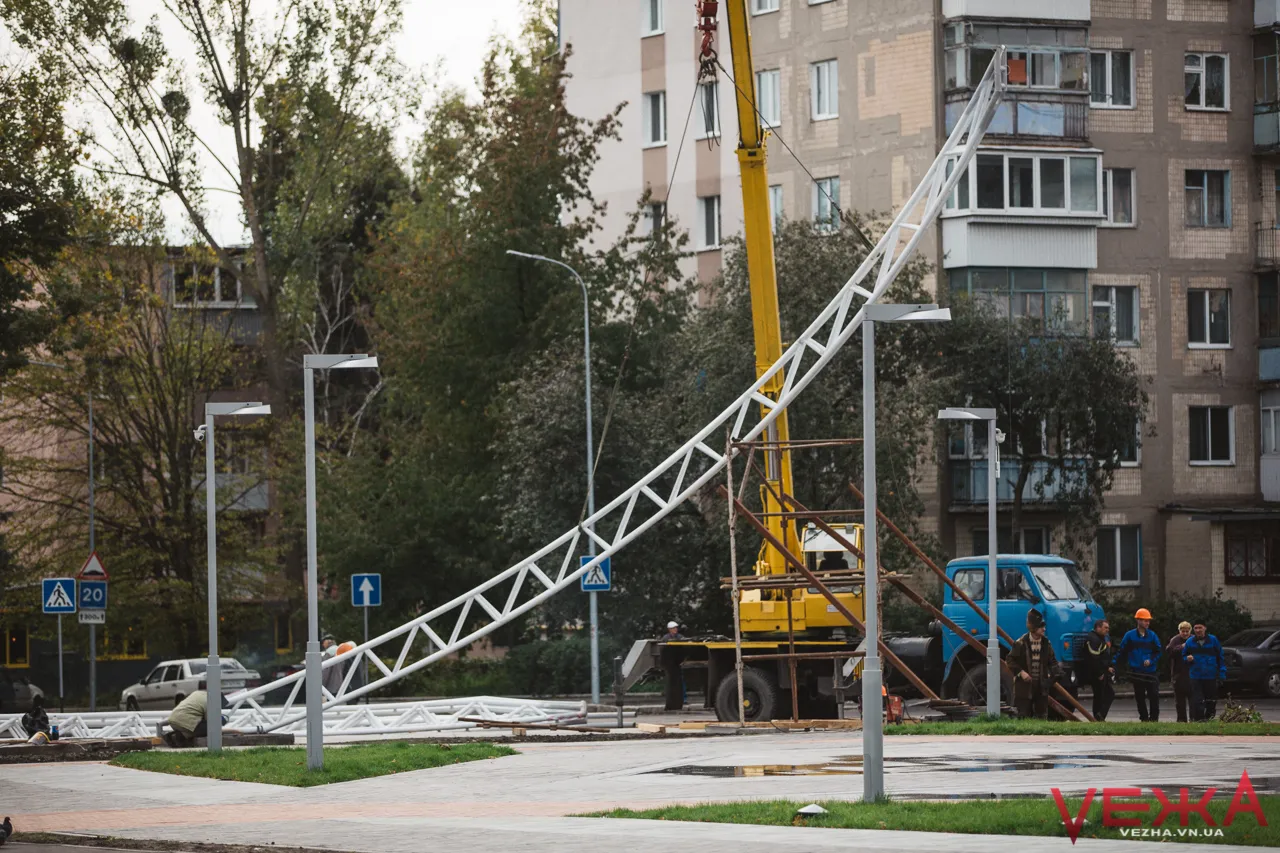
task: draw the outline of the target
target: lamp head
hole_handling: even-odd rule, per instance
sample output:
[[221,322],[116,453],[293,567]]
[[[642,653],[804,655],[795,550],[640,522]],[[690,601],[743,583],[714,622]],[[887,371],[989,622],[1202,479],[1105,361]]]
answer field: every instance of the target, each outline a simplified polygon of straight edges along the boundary
[[193,432],[194,439],[198,442],[202,443],[205,439],[206,431],[206,425],[202,424],[195,428]]

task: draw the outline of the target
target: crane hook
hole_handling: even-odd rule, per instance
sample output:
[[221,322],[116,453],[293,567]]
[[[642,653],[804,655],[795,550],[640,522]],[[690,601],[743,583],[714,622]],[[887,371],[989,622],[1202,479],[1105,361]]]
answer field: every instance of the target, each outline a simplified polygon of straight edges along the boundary
[[702,33],[700,52],[701,56],[701,65],[714,64],[717,54],[712,46],[717,28],[718,0],[696,0],[696,14],[698,21],[695,28]]

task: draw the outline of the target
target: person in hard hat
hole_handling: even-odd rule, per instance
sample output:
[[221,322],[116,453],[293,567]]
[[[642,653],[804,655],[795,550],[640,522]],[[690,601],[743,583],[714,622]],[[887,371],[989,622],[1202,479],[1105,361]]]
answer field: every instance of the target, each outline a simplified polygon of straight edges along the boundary
[[1183,649],[1186,643],[1191,637],[1193,627],[1190,622],[1183,620],[1178,627],[1178,633],[1171,638],[1164,651],[1170,662],[1170,674],[1174,692],[1177,722],[1188,722],[1188,704],[1190,696],[1190,685],[1189,666],[1186,661]]
[[1123,663],[1126,667],[1135,692],[1135,700],[1141,722],[1159,722],[1159,680],[1157,665],[1162,648],[1159,638],[1150,629],[1151,613],[1145,608],[1139,608],[1135,613],[1136,627],[1126,632],[1116,652],[1116,665]]
[[1216,705],[1219,682],[1225,680],[1226,673],[1223,649],[1218,639],[1207,631],[1207,627],[1203,621],[1197,621],[1194,626],[1194,636],[1187,641],[1183,647],[1184,659],[1188,666],[1191,697],[1191,721],[1212,720],[1216,714]]
[[662,639],[665,641],[678,641],[686,639],[680,632],[678,623],[674,621],[667,622],[667,630]]
[[1096,721],[1105,721],[1115,695],[1113,680],[1114,676],[1112,643],[1109,634],[1109,623],[1103,619],[1096,622],[1086,639],[1086,656],[1084,662],[1085,677],[1093,692],[1092,713]]
[[1014,702],[1020,716],[1048,719],[1048,698],[1053,685],[1062,672],[1052,648],[1052,643],[1045,639],[1045,619],[1040,611],[1033,609],[1027,613],[1027,633],[1014,642],[1006,661],[1014,677]]

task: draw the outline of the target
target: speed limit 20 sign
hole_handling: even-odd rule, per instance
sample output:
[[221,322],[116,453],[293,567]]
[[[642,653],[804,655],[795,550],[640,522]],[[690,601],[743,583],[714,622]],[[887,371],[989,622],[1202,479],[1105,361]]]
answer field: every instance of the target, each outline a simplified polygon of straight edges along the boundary
[[107,581],[96,581],[80,580],[78,592],[79,597],[78,602],[79,610],[105,610],[107,606]]

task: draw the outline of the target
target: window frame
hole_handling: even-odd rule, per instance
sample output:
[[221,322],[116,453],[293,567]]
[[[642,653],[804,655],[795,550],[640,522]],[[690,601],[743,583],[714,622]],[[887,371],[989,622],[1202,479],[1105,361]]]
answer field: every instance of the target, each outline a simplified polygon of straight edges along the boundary
[[[1094,284],[1091,290],[1091,308],[1107,307],[1109,311],[1109,329],[1106,336],[1118,347],[1140,347],[1140,288],[1132,285],[1106,285]],[[1132,312],[1133,322],[1129,337],[1118,335],[1117,323],[1117,291],[1131,291],[1133,299]],[[1100,299],[1098,295],[1099,291],[1106,291],[1107,299]],[[1095,322],[1094,334],[1099,335]],[[1091,311],[1091,318],[1096,319],[1096,314]]]
[[[696,251],[712,251],[721,249],[723,236],[722,229],[722,216],[721,195],[698,196],[698,213],[700,221],[699,244]],[[714,203],[716,231],[715,242],[706,241],[708,219],[706,207]]]
[[[1188,461],[1190,466],[1197,467],[1233,467],[1236,463],[1236,431],[1234,425],[1234,405],[1200,405],[1188,407]],[[1229,456],[1227,460],[1211,459],[1199,460],[1192,458],[1193,451],[1192,442],[1192,413],[1198,410],[1206,411],[1206,444],[1212,457],[1212,419],[1211,412],[1216,409],[1225,409],[1227,413]]]
[[[820,231],[826,233],[832,233],[839,230],[841,209],[840,204],[840,175],[835,175],[817,179],[813,182],[812,203],[812,217],[816,228]],[[824,202],[828,206],[827,217],[823,217]]]
[[[1137,197],[1136,184],[1136,169],[1132,167],[1103,167],[1101,208],[1105,218],[1103,222],[1099,223],[1100,227],[1115,228],[1137,228],[1136,201]],[[1117,222],[1114,218],[1115,197],[1114,184],[1114,175],[1116,171],[1129,172],[1129,207],[1131,214],[1131,220],[1127,222]]]
[[[700,108],[695,108],[699,121],[698,131],[696,136],[696,140],[717,139],[721,136],[721,113],[719,105],[719,93],[717,80],[698,83],[698,99],[700,103]],[[707,125],[708,111],[710,105],[710,116],[713,126],[709,129]]]
[[[1002,157],[1001,169],[1002,207],[979,207],[978,202],[978,180],[977,176],[979,157],[975,156],[946,201],[942,216],[979,215],[1073,218],[1103,220],[1103,169],[1101,154],[1092,152],[1077,152],[1069,150],[1041,151],[1033,149],[1011,149],[989,150],[983,149],[980,157]],[[1095,208],[1091,210],[1074,209],[1071,174],[1071,160],[1086,160],[1094,161],[1095,193]],[[1010,159],[1033,160],[1033,207],[1013,207],[1010,203]],[[1044,161],[1057,161],[1062,165],[1063,207],[1044,207],[1042,174]],[[959,201],[962,194],[968,197],[968,206],[960,207]],[[955,167],[953,159],[946,167],[948,176]]]
[[[642,149],[663,147],[668,144],[667,125],[666,93],[665,89],[642,93]],[[651,103],[651,98],[657,98],[660,106],[659,112],[661,121],[660,140],[654,140],[653,111]]]
[[[996,307],[1003,317],[1015,317],[1040,319],[1047,334],[1061,334],[1074,335],[1089,334],[1092,327],[1092,297],[1087,268],[970,266],[948,269],[948,290],[952,293],[962,292],[970,298]],[[1079,298],[1080,317],[1074,318],[1068,326],[1057,325],[1051,315],[1051,309],[1062,303],[1064,297]],[[1015,299],[1021,296],[1024,300],[1037,295],[1041,297],[1039,314],[1018,311]],[[1039,275],[1041,284],[1039,290],[1018,286],[1013,277],[1020,272],[1024,278],[1034,273]],[[1004,281],[1001,287],[974,289],[975,273],[979,276],[978,281],[982,282],[982,276],[998,276]],[[1069,286],[1073,276],[1081,276],[1083,284],[1078,290]],[[1050,274],[1059,274],[1066,277],[1057,282],[1050,282]],[[956,287],[957,277],[964,273],[963,288]],[[1051,283],[1065,285],[1049,287]],[[1025,301],[1023,305],[1031,305],[1032,301]]]
[[[1234,529],[1236,525],[1228,524],[1224,526],[1224,583],[1233,585],[1272,584],[1280,583],[1280,540],[1272,536],[1267,536],[1262,529]],[[1263,573],[1256,575],[1236,575],[1231,572],[1232,545],[1242,539],[1245,543],[1247,562],[1249,547],[1261,541],[1263,552]]]
[[[781,123],[781,68],[765,69],[755,72],[757,103],[757,107],[762,125],[766,127],[778,127]],[[763,81],[767,76],[773,80],[772,97],[766,100],[764,93]]]
[[[1091,85],[1089,105],[1093,109],[1132,110],[1136,108],[1136,82],[1135,51],[1131,49],[1090,49],[1090,73],[1092,77],[1092,59],[1094,55],[1104,56],[1106,69],[1103,93],[1105,100],[1101,102],[1093,101],[1093,91]],[[1129,56],[1129,82],[1130,104],[1117,104],[1113,103],[1114,93],[1114,70],[1113,57],[1116,53]]]
[[[1003,534],[1007,534],[1010,540],[1009,544],[1018,550],[1010,552],[1001,551],[1000,553],[1033,554],[1038,553],[1050,553],[1049,550],[1041,552],[1032,552],[1026,551],[1028,532],[1038,532],[1042,538],[1042,543],[1046,548],[1051,550],[1051,541],[1052,531],[1050,527],[1032,525],[1021,528],[1017,542],[1013,542],[1011,528],[997,525],[997,549],[1000,549],[1000,539]],[[987,547],[989,527],[976,527],[970,529],[971,545],[975,546],[973,556],[989,556],[984,553],[978,553],[977,542],[981,541],[983,550]],[[1011,571],[1006,568],[1001,571]],[[1004,600],[1017,600],[1015,599],[1000,599]]]
[[[839,119],[839,67],[837,58],[830,58],[810,63],[810,120],[815,122]],[[827,96],[826,111],[821,110],[820,98],[819,79],[825,72],[826,78],[826,92]]]
[[784,192],[782,184],[771,184],[768,188],[768,197],[770,209],[771,226],[775,232],[779,224],[785,215],[784,202]]
[[[1233,348],[1232,337],[1232,301],[1230,288],[1187,288],[1188,309],[1187,314],[1187,349],[1209,349],[1224,350]],[[1210,301],[1214,293],[1226,293],[1227,342],[1212,342]],[[1191,315],[1190,304],[1194,294],[1203,294],[1205,341],[1192,341],[1191,332]]]
[[652,236],[659,231],[666,221],[667,206],[665,202],[658,201],[656,202],[649,202],[645,207],[645,220],[648,230],[648,236]]
[[[1098,527],[1095,534],[1095,580],[1098,584],[1109,587],[1137,587],[1141,585],[1143,569],[1142,528],[1141,524],[1126,524],[1122,525],[1103,525]],[[1126,530],[1132,530],[1137,532],[1136,551],[1136,562],[1137,578],[1130,580],[1124,580],[1122,533]],[[1105,531],[1113,534],[1112,546],[1115,560],[1115,576],[1110,578],[1102,578],[1100,552],[1103,546],[1102,535]]]
[[[1232,206],[1233,198],[1232,169],[1185,169],[1184,174],[1184,209],[1183,228],[1229,229],[1233,227]],[[1222,223],[1210,223],[1209,218],[1209,174],[1223,174],[1223,209],[1224,217]],[[1192,224],[1188,218],[1189,191],[1197,188],[1201,193],[1201,220],[1199,224]],[[1200,174],[1200,183],[1194,186],[1191,182],[1194,174]]]
[[[1280,442],[1277,442],[1277,437],[1280,433],[1276,431],[1280,426],[1280,406],[1260,407],[1260,432],[1259,437],[1260,455],[1265,457],[1280,456]],[[1267,449],[1269,443],[1272,449]]]
[[175,309],[193,310],[204,309],[241,309],[252,310],[257,308],[256,298],[250,297],[247,301],[243,294],[243,282],[235,276],[227,273],[235,288],[236,300],[223,299],[223,269],[218,263],[211,266],[215,299],[208,301],[201,301],[198,297],[198,292],[193,292],[194,299],[190,301],[179,301],[177,273],[180,267],[190,267],[193,276],[198,276],[203,265],[193,261],[180,263],[176,261],[169,261],[170,303]]
[[[0,638],[4,645],[1,662],[7,669],[29,669],[31,665],[31,631],[28,625],[17,625],[5,624],[0,631]],[[11,646],[16,645],[15,638],[17,629],[21,630],[25,642],[23,646],[25,650],[25,657],[18,662],[10,655]]]
[[[1189,111],[1230,112],[1231,108],[1230,59],[1230,54],[1218,52],[1184,51],[1184,109]],[[1207,88],[1206,82],[1207,60],[1211,57],[1224,59],[1224,85],[1223,98],[1224,102],[1222,106],[1206,106]],[[1195,73],[1200,77],[1200,104],[1191,104],[1186,102],[1185,89],[1185,79],[1186,75]],[[1193,56],[1199,57],[1200,62],[1199,66],[1189,65],[1188,58]]]
[[646,38],[665,34],[665,13],[664,8],[665,0],[646,0],[646,4],[642,9],[642,26],[641,37]]
[[[780,0],[752,0],[751,5],[751,14],[754,16],[772,13],[780,11]],[[763,9],[767,4],[773,4]]]

